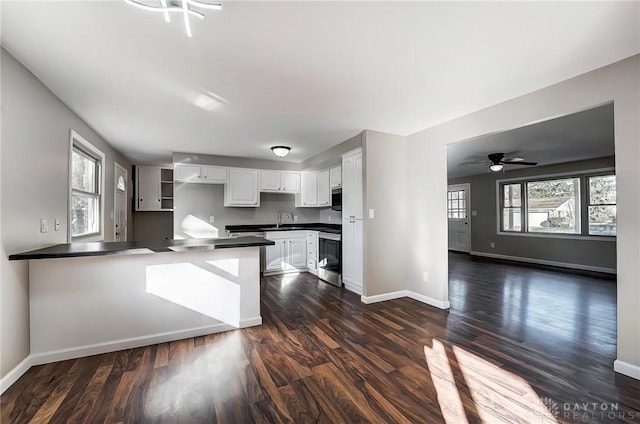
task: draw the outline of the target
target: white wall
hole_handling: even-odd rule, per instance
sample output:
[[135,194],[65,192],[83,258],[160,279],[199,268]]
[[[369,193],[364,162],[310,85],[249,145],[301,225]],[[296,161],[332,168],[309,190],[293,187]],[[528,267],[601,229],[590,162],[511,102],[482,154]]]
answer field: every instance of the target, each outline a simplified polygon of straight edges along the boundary
[[[2,257],[2,270],[0,288],[1,343],[0,348],[0,378],[4,376],[29,355],[28,271],[26,262],[8,262],[7,255],[55,244],[67,242],[69,133],[73,129],[105,153],[105,240],[113,240],[113,220],[111,214],[114,206],[114,160],[129,170],[131,164],[114,150],[10,54],[2,48],[1,52],[2,90],[2,148],[1,157],[2,211],[1,215]],[[49,219],[49,233],[40,233],[39,228],[40,217]],[[55,218],[61,219],[62,229],[54,232],[53,223]],[[133,193],[130,186],[129,197]]]
[[[613,101],[615,113],[615,145],[618,201],[617,225],[618,313],[618,364],[626,365],[640,376],[640,263],[640,169],[640,83],[640,54],[625,60],[529,94],[456,119],[409,136],[408,143],[409,194],[401,206],[412,212],[409,218],[413,236],[407,240],[409,288],[430,297],[445,300],[447,296],[448,273],[447,262],[447,225],[445,204],[447,179],[446,164],[446,145],[484,134],[502,131],[586,109]],[[422,271],[429,271],[430,280],[427,284],[421,281]],[[374,266],[369,259],[367,267]],[[368,274],[375,272],[373,268],[368,270]]]

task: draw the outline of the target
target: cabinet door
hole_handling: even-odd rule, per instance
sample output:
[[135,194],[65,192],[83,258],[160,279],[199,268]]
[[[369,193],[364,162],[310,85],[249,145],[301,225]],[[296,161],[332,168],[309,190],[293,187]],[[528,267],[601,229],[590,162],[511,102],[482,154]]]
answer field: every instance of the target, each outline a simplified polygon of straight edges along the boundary
[[337,188],[342,186],[342,166],[338,166],[333,168],[330,171],[330,187],[333,188]]
[[343,189],[342,193],[343,201],[343,217],[346,219],[363,219],[363,187],[362,164],[362,154],[358,153],[343,158]]
[[296,193],[300,192],[301,186],[301,178],[299,172],[282,172],[281,175],[282,177],[281,182],[282,186],[282,190],[291,193]]
[[137,195],[136,210],[143,211],[156,211],[161,209],[161,167],[143,166],[136,166],[136,181]]
[[176,164],[174,170],[174,177],[176,181],[185,182],[199,182],[201,177],[201,167],[193,165],[186,165]]
[[287,240],[288,242],[288,256],[287,265],[291,268],[305,268],[307,263],[306,246],[306,237],[304,238],[296,238]]
[[271,246],[266,246],[265,253],[265,271],[274,271],[283,270],[284,268],[286,252],[285,251],[285,247],[287,240],[274,240],[275,245]]
[[227,182],[227,168],[223,167],[211,166],[201,166],[201,182],[208,183],[214,183],[219,184]]
[[226,199],[225,206],[259,206],[258,175],[258,170],[246,169],[234,168],[236,169],[229,169],[229,180],[225,192],[226,193],[225,197]]
[[318,173],[318,206],[331,206],[331,198],[330,179],[329,170],[325,170]]
[[281,171],[261,171],[260,191],[280,191],[281,187]]
[[318,202],[318,197],[317,172],[303,172],[301,175],[301,196],[302,202],[301,206],[317,206]]
[[342,230],[343,259],[342,264],[343,278],[344,280],[361,286],[363,279],[363,220],[344,220]]

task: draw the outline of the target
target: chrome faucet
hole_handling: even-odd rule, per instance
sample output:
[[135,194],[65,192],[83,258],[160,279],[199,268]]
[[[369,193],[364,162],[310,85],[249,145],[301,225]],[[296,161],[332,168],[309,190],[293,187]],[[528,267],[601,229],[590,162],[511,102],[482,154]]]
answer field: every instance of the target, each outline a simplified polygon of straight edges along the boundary
[[284,209],[282,209],[278,211],[277,219],[276,228],[279,228],[283,223],[283,215],[288,214],[291,221],[293,221],[293,214],[291,211]]

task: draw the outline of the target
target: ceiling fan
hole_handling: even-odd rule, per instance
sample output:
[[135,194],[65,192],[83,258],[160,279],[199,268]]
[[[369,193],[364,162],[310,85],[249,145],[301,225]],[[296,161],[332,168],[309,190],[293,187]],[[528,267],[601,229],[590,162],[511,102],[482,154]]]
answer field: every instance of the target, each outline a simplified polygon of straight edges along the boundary
[[505,153],[493,153],[488,155],[488,158],[491,163],[489,167],[490,171],[496,172],[501,171],[505,165],[515,165],[532,166],[536,166],[537,162],[526,161],[522,158],[517,157],[509,158],[505,158]]

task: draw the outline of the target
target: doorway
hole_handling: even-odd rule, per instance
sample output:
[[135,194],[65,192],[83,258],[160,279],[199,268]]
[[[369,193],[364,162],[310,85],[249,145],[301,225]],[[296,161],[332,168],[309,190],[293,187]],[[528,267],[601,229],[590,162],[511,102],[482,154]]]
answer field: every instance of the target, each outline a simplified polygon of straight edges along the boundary
[[127,241],[127,198],[128,176],[127,170],[116,162],[115,165],[114,190],[114,241],[119,242]]
[[448,239],[448,246],[449,250],[469,253],[471,250],[471,220],[469,219],[470,213],[470,183],[449,185],[447,192]]

